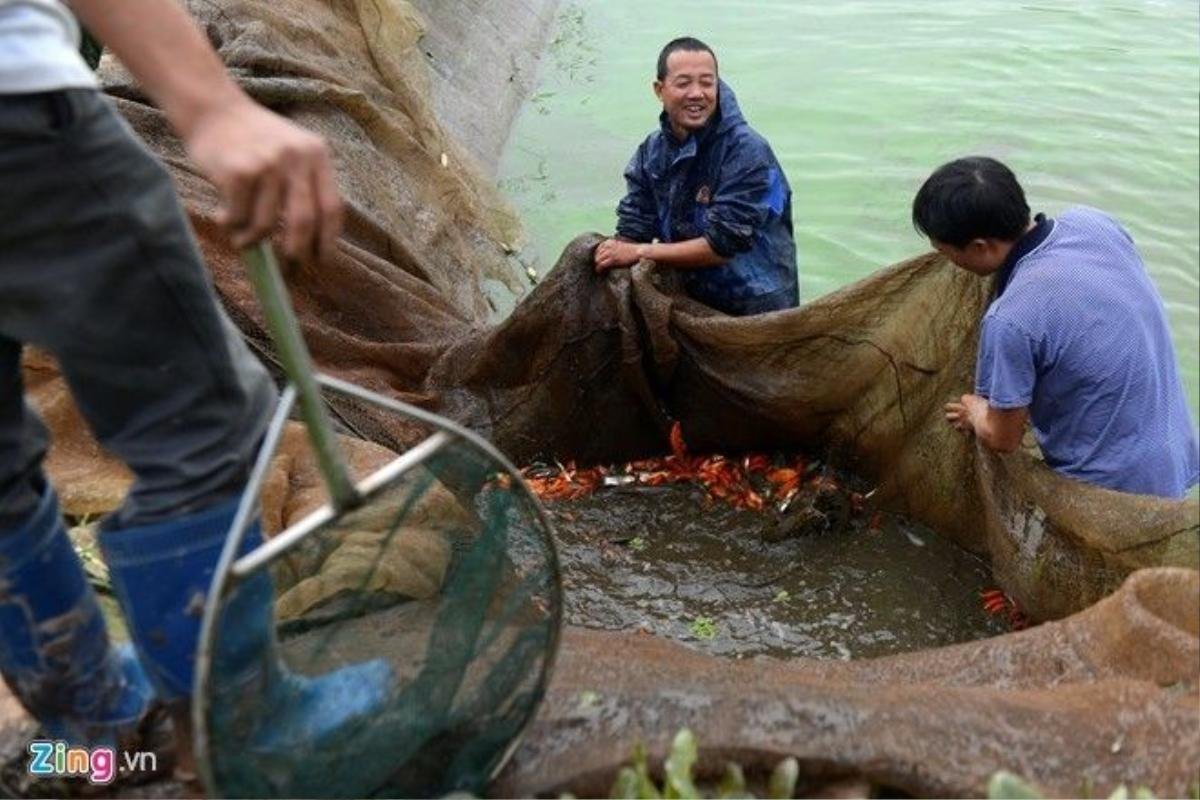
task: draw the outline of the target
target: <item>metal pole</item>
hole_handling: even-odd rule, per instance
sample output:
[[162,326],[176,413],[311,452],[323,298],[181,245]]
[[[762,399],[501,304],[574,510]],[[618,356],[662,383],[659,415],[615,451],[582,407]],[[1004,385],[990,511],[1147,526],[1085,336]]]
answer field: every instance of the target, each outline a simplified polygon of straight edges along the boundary
[[257,246],[243,250],[243,258],[265,316],[268,329],[276,346],[285,373],[296,389],[299,408],[314,448],[318,466],[328,488],[334,509],[339,513],[361,504],[361,497],[351,481],[315,378],[311,358],[303,339],[273,252],[268,242],[260,242]]

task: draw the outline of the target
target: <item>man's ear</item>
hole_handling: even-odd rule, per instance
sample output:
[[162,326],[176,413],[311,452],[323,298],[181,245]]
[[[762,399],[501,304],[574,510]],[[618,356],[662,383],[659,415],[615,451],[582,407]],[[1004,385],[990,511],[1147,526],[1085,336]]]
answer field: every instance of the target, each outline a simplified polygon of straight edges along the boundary
[[1002,266],[1007,252],[1002,241],[992,238],[977,238],[967,244],[967,248],[973,256],[976,263],[984,267],[989,272]]
[[981,254],[987,252],[990,248],[990,244],[989,240],[982,238],[975,238],[977,239],[970,240],[963,249],[968,250],[976,254]]
[[652,88],[654,92],[656,97],[661,101],[662,97],[662,91],[664,86],[663,81],[659,80],[655,80],[652,84]]

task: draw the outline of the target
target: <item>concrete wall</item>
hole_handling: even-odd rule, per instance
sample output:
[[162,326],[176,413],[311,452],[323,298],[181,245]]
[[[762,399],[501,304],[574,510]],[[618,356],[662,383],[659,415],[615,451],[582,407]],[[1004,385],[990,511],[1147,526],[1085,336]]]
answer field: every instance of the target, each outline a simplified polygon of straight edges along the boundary
[[410,0],[429,22],[421,44],[433,72],[434,111],[448,132],[473,154],[489,177],[494,176],[513,122],[524,100],[535,87],[537,67],[559,4],[557,0]]

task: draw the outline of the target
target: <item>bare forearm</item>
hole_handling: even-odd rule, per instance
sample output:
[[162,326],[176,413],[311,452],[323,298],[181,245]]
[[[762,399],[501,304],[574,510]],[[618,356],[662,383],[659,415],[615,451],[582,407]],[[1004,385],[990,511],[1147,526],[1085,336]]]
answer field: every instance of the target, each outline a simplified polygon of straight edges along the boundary
[[985,420],[975,420],[974,431],[977,439],[989,449],[1004,453],[1014,452],[1019,445],[1021,439],[1005,439],[1000,432]]
[[714,252],[705,238],[698,238],[676,243],[637,243],[618,237],[603,241],[598,246],[593,257],[597,273],[611,269],[631,267],[642,259],[648,259],[660,264],[677,268],[708,268],[722,265],[728,261]]
[[186,137],[208,110],[246,99],[195,22],[177,0],[70,0],[70,4],[89,31],[105,44],[130,71],[155,103],[160,107],[180,135]]
[[638,245],[638,254],[640,258],[651,260],[663,265],[678,268],[706,268],[720,266],[728,263],[728,259],[717,254],[705,238],[699,237],[693,239],[675,243],[655,243]]
[[992,408],[985,398],[972,394],[963,394],[958,401],[945,404],[946,420],[957,429],[974,434],[979,441],[989,449],[1004,453],[1013,452],[1019,448],[1023,437],[1027,418],[1027,408],[1007,409]]

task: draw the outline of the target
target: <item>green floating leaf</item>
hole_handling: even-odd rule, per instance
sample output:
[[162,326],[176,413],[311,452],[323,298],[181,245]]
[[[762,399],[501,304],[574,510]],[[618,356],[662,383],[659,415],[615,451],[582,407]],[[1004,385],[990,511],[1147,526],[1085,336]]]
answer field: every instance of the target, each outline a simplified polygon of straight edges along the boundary
[[695,736],[688,728],[682,728],[674,738],[670,753],[664,764],[665,779],[664,786],[664,796],[670,800],[692,800],[699,797],[698,791],[692,780],[692,770],[698,755],[698,748]]
[[740,800],[751,797],[747,790],[744,775],[740,765],[731,762],[726,765],[726,769],[720,782],[718,790],[718,797],[722,800]]
[[690,623],[689,628],[691,632],[696,638],[704,640],[710,640],[716,637],[716,626],[714,620],[705,616],[701,616],[696,618]]
[[1023,779],[1003,769],[994,773],[989,780],[987,790],[988,800],[1042,800],[1043,796],[1039,790]]
[[622,767],[619,772],[609,793],[609,798],[616,800],[638,800],[639,796],[638,791],[639,782],[638,775],[631,767]]
[[788,757],[779,763],[771,774],[768,785],[768,797],[774,800],[784,800],[794,796],[799,773],[799,766],[797,760],[793,757]]

